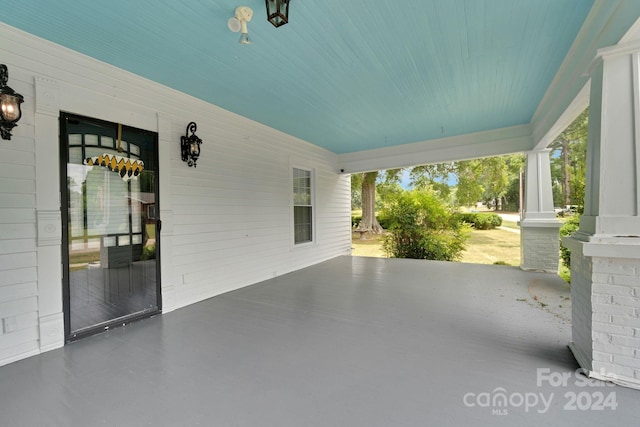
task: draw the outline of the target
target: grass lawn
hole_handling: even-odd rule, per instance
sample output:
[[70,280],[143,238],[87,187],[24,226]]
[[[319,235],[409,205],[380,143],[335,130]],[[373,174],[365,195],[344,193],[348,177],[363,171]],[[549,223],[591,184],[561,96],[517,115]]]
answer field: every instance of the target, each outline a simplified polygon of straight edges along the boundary
[[490,264],[500,263],[515,266],[520,266],[520,233],[500,228],[492,230],[473,230],[467,242],[467,248],[459,261],[469,263]]
[[378,257],[387,257],[385,253],[382,249],[382,243],[384,236],[382,235],[371,235],[367,233],[364,240],[360,240],[360,233],[354,232],[352,234],[352,255],[355,256]]
[[501,227],[504,228],[508,228],[518,230],[519,233],[520,228],[517,222],[513,221],[503,220],[502,223]]
[[[520,233],[501,228],[492,230],[473,230],[467,242],[467,249],[464,253],[460,261],[468,263],[493,264],[497,262],[515,266],[520,265]],[[360,240],[359,233],[353,233],[352,238],[352,253],[354,256],[387,257],[382,248],[382,236],[372,236],[367,234],[365,240]],[[504,227],[506,228],[517,228],[514,222],[514,227]]]

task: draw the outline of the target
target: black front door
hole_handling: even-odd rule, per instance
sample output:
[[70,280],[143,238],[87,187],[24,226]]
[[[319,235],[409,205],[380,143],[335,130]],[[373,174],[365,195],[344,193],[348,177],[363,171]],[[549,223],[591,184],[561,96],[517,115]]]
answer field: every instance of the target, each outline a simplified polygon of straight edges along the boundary
[[61,117],[61,173],[63,180],[63,246],[64,254],[65,326],[67,339],[71,340],[156,313],[161,309],[159,270],[159,230],[157,226],[158,198],[158,157],[156,133],[64,113]]

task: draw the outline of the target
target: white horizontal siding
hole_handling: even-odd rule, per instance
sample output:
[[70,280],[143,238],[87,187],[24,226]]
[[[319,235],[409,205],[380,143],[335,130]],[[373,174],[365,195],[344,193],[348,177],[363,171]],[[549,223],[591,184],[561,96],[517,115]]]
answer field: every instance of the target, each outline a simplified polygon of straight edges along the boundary
[[11,223],[16,224],[23,223],[32,224],[36,221],[35,210],[33,209],[17,208],[13,209],[9,208],[0,208],[0,223],[5,224]]
[[[15,315],[20,332],[0,335],[0,365],[37,351],[39,317],[55,318],[57,301],[44,301],[61,293],[62,281],[57,292],[39,282],[45,263],[38,264],[38,219],[42,211],[51,211],[52,192],[57,192],[59,159],[46,157],[51,167],[35,169],[36,159],[43,159],[42,142],[36,135],[58,135],[57,123],[50,118],[62,111],[93,117],[158,132],[160,161],[160,214],[164,223],[161,235],[162,284],[165,307],[176,308],[350,252],[350,186],[348,177],[337,173],[337,156],[325,150],[217,107],[0,24],[0,54],[10,71],[10,85],[25,96],[23,115],[12,140],[0,143],[0,316]],[[292,246],[291,227],[292,204],[291,167],[295,163],[315,172],[314,244],[297,247]],[[190,120],[198,123],[197,135],[204,141],[197,168],[189,168],[180,158],[179,142]],[[49,98],[36,100],[37,82],[44,82]],[[38,113],[38,100],[47,107]]]
[[[35,164],[34,145],[32,140],[15,137],[11,140],[0,140],[0,365],[5,359],[12,360],[19,355],[33,354],[38,348],[37,319],[37,285],[36,223]],[[11,86],[18,90],[13,84],[13,75],[10,71]]]

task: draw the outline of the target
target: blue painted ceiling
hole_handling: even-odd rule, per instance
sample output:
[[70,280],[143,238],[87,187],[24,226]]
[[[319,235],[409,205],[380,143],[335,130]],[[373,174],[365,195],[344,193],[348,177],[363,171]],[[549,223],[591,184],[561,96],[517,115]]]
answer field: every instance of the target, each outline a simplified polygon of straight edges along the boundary
[[[561,64],[593,4],[593,0],[291,0],[290,23],[277,29],[267,22],[264,0],[55,0],[0,0],[0,21],[196,97],[338,153],[354,152],[529,123],[538,105]],[[255,13],[248,27],[252,45],[238,44],[239,34],[228,31],[227,22],[238,5],[250,6]]]

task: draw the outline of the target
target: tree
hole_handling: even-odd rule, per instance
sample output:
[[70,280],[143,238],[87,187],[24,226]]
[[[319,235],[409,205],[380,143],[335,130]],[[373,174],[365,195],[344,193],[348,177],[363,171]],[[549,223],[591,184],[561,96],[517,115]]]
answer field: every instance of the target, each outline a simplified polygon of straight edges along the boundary
[[586,173],[586,147],[588,131],[588,107],[559,135],[551,146],[553,150],[551,157],[551,164],[552,180],[554,184],[554,203],[561,206],[568,205],[584,206],[584,193]]
[[482,170],[480,179],[486,189],[482,200],[489,201],[495,201],[495,206],[496,210],[502,210],[507,209],[514,210],[518,210],[520,179],[520,173],[523,169],[525,160],[523,154],[513,154],[509,155],[482,159]]
[[451,174],[455,173],[455,163],[440,163],[413,167],[410,172],[411,183],[414,188],[422,190],[432,189],[442,200],[448,199],[451,193],[451,189],[449,185],[449,179]]
[[365,233],[381,234],[383,230],[378,221],[375,214],[376,184],[378,175],[378,171],[373,172],[367,172],[362,175],[361,195],[362,201],[362,218],[355,230],[360,233],[361,239],[364,239]]
[[479,201],[494,202],[497,210],[508,204],[511,209],[517,209],[517,203],[519,199],[519,178],[524,162],[524,158],[520,153],[511,155],[500,156],[431,165],[415,166],[410,173],[412,183],[416,189],[432,189],[444,200],[448,199],[451,192],[449,182],[452,176],[456,177],[455,198],[459,204],[465,206],[473,206]]
[[480,167],[480,176],[478,177],[484,188],[483,200],[494,204],[496,210],[502,210],[502,200],[507,190],[509,182],[509,177],[506,160],[505,156],[495,156],[478,160]]
[[385,200],[400,192],[404,191],[400,184],[402,169],[391,169],[383,171],[379,171],[376,187],[376,197],[375,210],[377,211],[383,207]]
[[[586,148],[588,133],[588,107],[574,121],[567,129],[560,134],[552,146],[555,150],[551,155],[552,177],[554,183],[562,182],[562,192],[559,199],[566,205],[577,205],[579,214],[581,213],[584,204],[586,173]],[[560,253],[562,262],[569,270],[571,250],[565,247],[561,237],[570,235],[579,229],[580,215],[574,215],[566,221],[560,229]],[[566,281],[570,281],[570,276],[564,277]],[[561,204],[557,200],[554,196],[554,202]]]
[[452,261],[458,258],[464,250],[469,228],[455,219],[448,210],[442,201],[436,196],[432,190],[412,190],[396,194],[388,200],[383,210],[385,217],[389,223],[388,231],[383,244],[383,248],[391,257]]
[[458,181],[456,188],[456,198],[459,204],[463,206],[470,206],[474,205],[481,199],[485,189],[482,185],[479,179],[481,172],[481,161],[477,160],[471,160],[456,162],[456,173]]
[[358,209],[362,209],[362,183],[363,173],[351,174],[351,210]]

